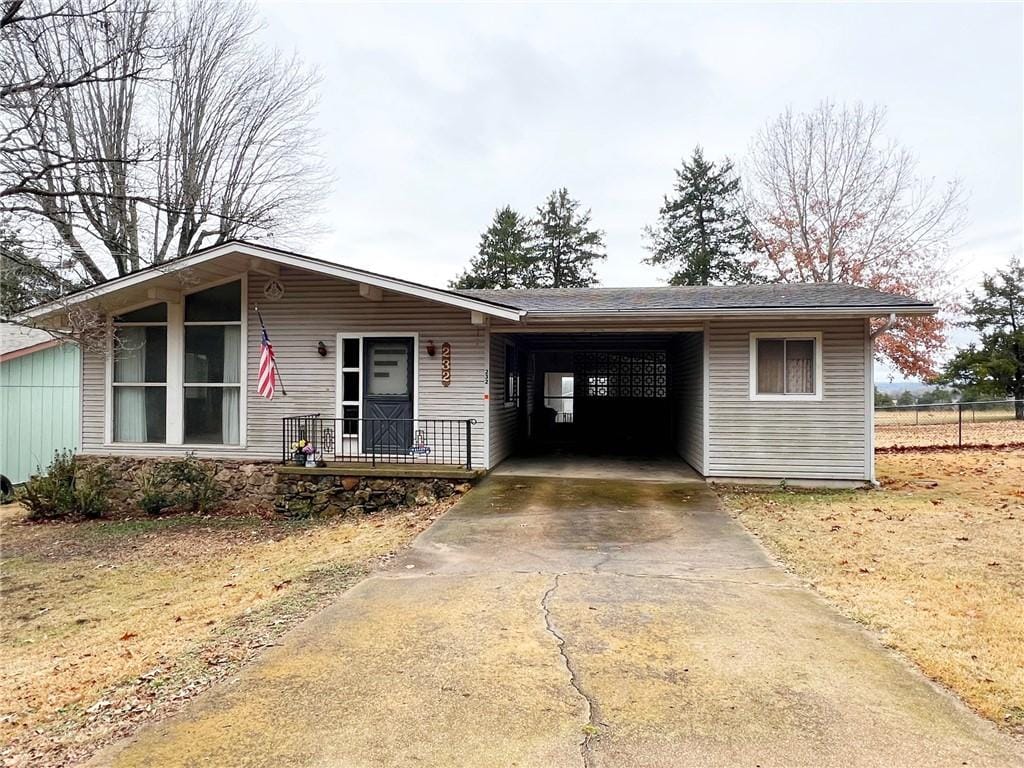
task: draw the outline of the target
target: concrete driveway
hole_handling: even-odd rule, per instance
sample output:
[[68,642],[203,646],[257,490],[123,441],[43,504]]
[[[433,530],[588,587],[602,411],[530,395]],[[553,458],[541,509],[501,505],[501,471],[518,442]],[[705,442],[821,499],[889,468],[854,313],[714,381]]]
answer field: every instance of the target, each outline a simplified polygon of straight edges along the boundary
[[719,509],[715,495],[700,482],[663,482],[493,475],[430,528],[392,568],[357,585],[328,609],[301,625],[239,678],[198,701],[184,713],[99,756],[96,764],[124,766],[515,766],[521,768],[683,766],[994,766],[1022,765],[1020,746],[935,687],[770,561],[755,541]]

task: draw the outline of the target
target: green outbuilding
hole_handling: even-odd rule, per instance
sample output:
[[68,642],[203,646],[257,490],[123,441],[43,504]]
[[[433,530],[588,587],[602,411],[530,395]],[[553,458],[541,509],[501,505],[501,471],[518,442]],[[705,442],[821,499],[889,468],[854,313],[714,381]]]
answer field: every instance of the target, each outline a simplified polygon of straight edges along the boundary
[[16,484],[23,482],[38,469],[47,467],[56,451],[78,449],[80,430],[80,354],[77,345],[63,342],[42,331],[5,324],[0,325],[0,473]]

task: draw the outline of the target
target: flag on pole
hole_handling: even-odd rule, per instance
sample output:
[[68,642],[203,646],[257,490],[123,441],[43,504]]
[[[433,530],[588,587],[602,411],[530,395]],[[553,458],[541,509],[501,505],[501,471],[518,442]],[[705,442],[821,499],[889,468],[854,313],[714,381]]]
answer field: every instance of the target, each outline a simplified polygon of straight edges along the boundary
[[261,346],[257,388],[258,394],[267,399],[272,401],[275,391],[275,370],[276,364],[273,349],[271,345],[265,328],[262,328],[261,337]]
[[275,356],[259,307],[253,306],[260,324],[261,332],[261,344],[257,388],[258,394],[269,400],[273,399],[276,389],[279,385],[282,396],[287,394],[276,361]]

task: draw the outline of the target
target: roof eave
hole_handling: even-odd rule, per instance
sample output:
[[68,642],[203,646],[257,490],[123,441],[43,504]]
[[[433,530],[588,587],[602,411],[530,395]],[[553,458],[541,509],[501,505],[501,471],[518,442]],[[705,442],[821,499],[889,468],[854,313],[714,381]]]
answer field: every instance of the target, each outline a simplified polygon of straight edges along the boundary
[[49,340],[38,342],[34,344],[0,353],[0,362],[7,362],[25,356],[49,349],[60,345],[62,341],[58,339],[49,339]]
[[747,307],[725,308],[649,309],[604,309],[561,311],[529,310],[526,316],[527,321],[532,319],[543,320],[578,319],[598,317],[627,317],[669,318],[767,316],[791,317],[800,316],[860,316],[871,317],[891,314],[912,316],[933,315],[940,311],[933,305],[910,305],[897,307],[889,306],[870,306],[854,307],[848,306],[796,307]]

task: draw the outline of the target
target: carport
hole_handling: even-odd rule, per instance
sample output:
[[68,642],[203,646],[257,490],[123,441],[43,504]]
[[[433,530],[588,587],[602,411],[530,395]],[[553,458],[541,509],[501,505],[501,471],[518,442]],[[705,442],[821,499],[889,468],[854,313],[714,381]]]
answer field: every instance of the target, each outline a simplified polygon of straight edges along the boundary
[[686,457],[688,440],[699,439],[703,431],[700,420],[701,332],[583,332],[579,333],[531,333],[492,335],[491,370],[505,377],[505,402],[491,404],[492,451],[524,458],[557,457],[561,465],[577,460],[591,463],[603,457],[621,460],[626,457]]

